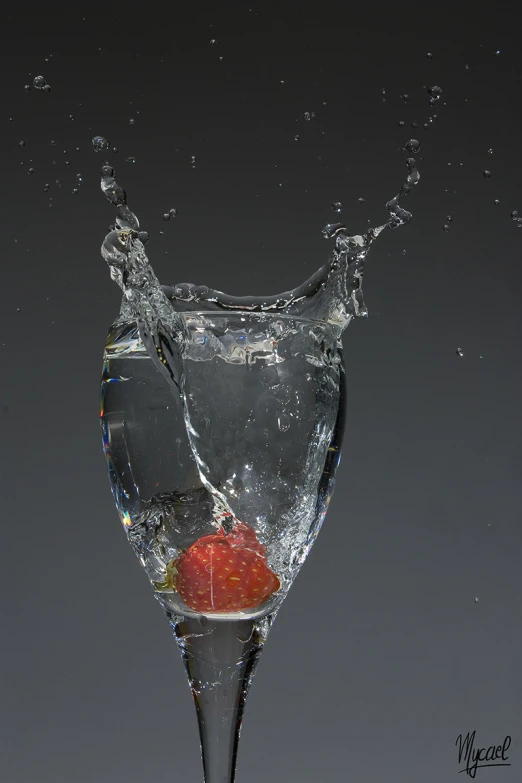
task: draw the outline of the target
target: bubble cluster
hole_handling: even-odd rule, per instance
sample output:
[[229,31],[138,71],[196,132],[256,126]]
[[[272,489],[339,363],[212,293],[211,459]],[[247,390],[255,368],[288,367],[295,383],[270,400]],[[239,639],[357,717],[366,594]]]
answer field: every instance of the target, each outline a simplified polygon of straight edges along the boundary
[[163,220],[165,221],[169,221],[169,220],[177,215],[177,209],[173,208],[172,207],[169,211],[163,214]]

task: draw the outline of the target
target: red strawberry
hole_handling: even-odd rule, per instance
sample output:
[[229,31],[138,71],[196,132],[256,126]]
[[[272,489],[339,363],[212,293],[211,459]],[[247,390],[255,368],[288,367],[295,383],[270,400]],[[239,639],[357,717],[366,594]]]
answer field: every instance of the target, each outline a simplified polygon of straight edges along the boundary
[[201,537],[174,563],[175,571],[173,585],[189,608],[197,612],[233,612],[257,607],[281,587],[277,576],[266,564],[264,546],[257,540],[254,530],[240,521],[227,536],[221,527],[217,533]]

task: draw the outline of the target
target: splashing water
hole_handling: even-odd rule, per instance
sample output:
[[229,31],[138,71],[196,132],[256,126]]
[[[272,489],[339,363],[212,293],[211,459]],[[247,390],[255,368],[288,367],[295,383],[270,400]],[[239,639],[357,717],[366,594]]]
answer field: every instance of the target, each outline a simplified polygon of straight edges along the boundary
[[[273,296],[232,296],[200,284],[182,283],[171,286],[160,285],[144,249],[149,235],[143,232],[111,165],[102,166],[101,189],[116,209],[115,225],[103,242],[102,255],[109,265],[111,278],[123,289],[123,300],[119,316],[113,326],[110,351],[122,359],[107,360],[103,386],[116,389],[111,397],[118,413],[125,394],[131,394],[131,376],[139,373],[131,359],[138,331],[141,357],[145,351],[180,400],[184,424],[182,440],[194,473],[184,479],[181,495],[156,492],[137,514],[128,512],[133,494],[141,491],[129,472],[129,488],[115,481],[115,497],[132,544],[145,567],[165,609],[186,612],[175,596],[169,570],[180,555],[180,547],[191,544],[196,534],[208,534],[218,523],[228,535],[241,520],[254,524],[267,548],[270,567],[280,580],[281,590],[273,597],[276,603],[289,588],[319,531],[333,487],[344,413],[335,413],[344,392],[340,336],[352,319],[369,315],[362,293],[363,268],[371,245],[382,232],[408,223],[412,216],[398,203],[420,181],[414,158],[407,159],[408,175],[397,195],[385,205],[389,215],[387,222],[360,235],[351,235],[342,223],[328,223],[321,233],[335,244],[328,262],[296,288]],[[125,452],[127,463],[132,466],[125,439],[127,430],[109,419],[105,420],[104,443],[110,466],[114,455]],[[258,380],[259,395],[267,397],[255,416],[246,408],[251,388]],[[131,410],[150,407],[156,392],[145,386],[147,393]],[[260,452],[257,437],[244,438],[244,432],[253,433],[255,428],[267,427]],[[302,406],[310,393],[314,395],[309,409],[316,418],[313,428]],[[221,406],[224,399],[234,413],[228,419]],[[180,540],[179,519],[190,540]],[[167,406],[169,427],[177,416]],[[249,365],[248,372],[237,374],[237,365]],[[118,361],[123,362],[121,372],[115,371]],[[211,421],[213,437],[207,437]],[[240,444],[240,458],[234,449]]]
[[[116,227],[106,237],[102,246],[102,255],[109,265],[111,277],[122,289],[124,294],[120,319],[137,321],[143,342],[152,359],[169,378],[177,384],[178,373],[176,342],[182,339],[184,328],[179,312],[203,310],[266,312],[279,312],[325,322],[337,327],[340,334],[354,317],[365,317],[369,314],[363,298],[362,286],[364,266],[371,244],[384,230],[396,228],[411,221],[411,214],[400,206],[399,199],[407,195],[419,181],[420,176],[414,158],[407,158],[408,175],[398,194],[385,205],[390,217],[385,224],[369,229],[364,235],[350,235],[342,222],[325,225],[322,233],[325,238],[335,240],[334,249],[329,262],[298,287],[274,296],[231,296],[203,285],[180,283],[173,286],[162,286],[149,263],[144,247],[147,235],[139,230],[139,220],[128,206],[126,192],[115,180],[113,167],[106,165],[101,168],[101,188],[105,196],[117,209]],[[102,148],[101,137],[96,137],[98,144],[93,146]]]

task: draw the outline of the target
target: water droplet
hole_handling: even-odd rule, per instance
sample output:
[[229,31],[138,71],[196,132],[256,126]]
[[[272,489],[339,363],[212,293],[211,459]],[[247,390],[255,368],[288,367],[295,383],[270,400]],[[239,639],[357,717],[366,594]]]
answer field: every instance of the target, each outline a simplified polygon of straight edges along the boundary
[[294,136],[294,140],[297,141],[298,141],[300,137],[299,138],[299,134],[297,134]]
[[21,140],[18,142],[18,146],[22,148],[25,147],[25,141]]
[[134,156],[130,156],[126,158],[126,162],[129,163],[134,164],[136,163],[136,159]]
[[428,59],[432,59],[433,55],[431,52],[428,52],[426,56],[427,56]]
[[461,358],[465,357],[464,356],[464,352],[459,346],[456,350],[457,355]]
[[128,120],[129,125],[134,125],[135,123],[135,119],[133,118],[129,118],[129,122]]
[[442,89],[438,86],[434,85],[436,86],[429,87],[428,92],[430,96],[433,100],[438,100],[442,94]]
[[406,143],[405,148],[407,151],[412,152],[418,152],[421,146],[419,141],[415,139],[412,138]]
[[360,196],[357,200],[357,203],[362,204],[364,203],[365,199],[361,197]]
[[332,204],[332,208],[335,212],[340,213],[342,210],[342,203],[338,201]]
[[402,121],[402,120],[398,122],[398,126],[402,127],[405,124],[404,121]]
[[487,170],[484,170],[483,175],[486,178],[490,178],[491,176],[491,171]]
[[95,151],[98,152],[108,149],[109,143],[104,137],[100,136],[95,136],[92,140],[92,145]]
[[511,213],[511,217],[514,221],[515,220],[518,218],[518,212],[517,210],[513,210]]
[[46,79],[42,76],[40,75],[33,78],[33,85],[35,88],[40,90],[44,88],[46,84]]
[[495,199],[494,202],[494,204],[498,206],[500,203],[499,199]]

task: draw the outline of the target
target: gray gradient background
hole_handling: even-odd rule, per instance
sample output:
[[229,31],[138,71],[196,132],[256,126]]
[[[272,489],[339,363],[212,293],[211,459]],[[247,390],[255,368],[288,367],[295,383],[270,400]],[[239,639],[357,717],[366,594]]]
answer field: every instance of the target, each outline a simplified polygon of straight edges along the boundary
[[[1,22],[2,244],[0,359],[2,537],[0,579],[0,781],[4,783],[110,783],[201,779],[195,714],[176,644],[121,528],[111,498],[98,428],[99,372],[106,329],[119,307],[119,294],[100,255],[101,241],[115,213],[99,192],[100,156],[89,145],[93,134],[104,134],[120,149],[111,159],[144,228],[150,232],[149,255],[161,281],[206,283],[234,294],[279,292],[298,284],[324,263],[330,250],[320,233],[338,199],[345,205],[341,217],[355,233],[384,220],[384,205],[405,178],[403,143],[412,135],[422,141],[421,183],[404,205],[414,213],[413,223],[381,238],[370,254],[364,283],[370,319],[350,325],[344,337],[348,378],[348,424],[337,487],[323,530],[271,632],[246,710],[238,763],[238,781],[345,781],[399,783],[460,781],[456,736],[477,730],[477,747],[500,743],[511,734],[510,767],[478,770],[478,780],[511,783],[522,780],[521,362],[521,231],[510,218],[511,209],[522,209],[522,64],[512,2],[484,6],[400,4],[351,10],[347,4],[325,2],[308,11],[299,4],[243,3],[142,6],[137,16],[127,6],[86,4],[32,12],[26,4]],[[444,87],[438,121],[425,131],[430,83]],[[22,89],[39,72],[53,85],[51,94]],[[85,177],[79,195],[71,195],[77,171]],[[160,215],[175,206],[177,219],[165,224]],[[441,230],[447,213],[454,215],[450,233]]]

